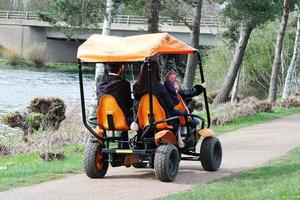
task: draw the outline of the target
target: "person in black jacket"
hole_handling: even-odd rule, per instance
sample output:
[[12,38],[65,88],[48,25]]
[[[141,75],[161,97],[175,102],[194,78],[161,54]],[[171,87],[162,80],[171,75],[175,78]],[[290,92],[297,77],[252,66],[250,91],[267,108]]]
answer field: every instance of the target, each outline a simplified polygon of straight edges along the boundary
[[[121,77],[123,73],[124,67],[125,66],[121,63],[109,63],[107,67],[108,69],[108,73],[103,76],[103,78],[98,81],[96,89],[97,97],[99,100],[103,95],[107,94],[112,95],[116,100],[118,104],[124,113],[127,123],[129,126],[132,121],[132,107],[131,90],[130,83],[126,80]],[[121,141],[128,141],[128,133],[129,132],[125,131],[121,133]],[[127,143],[125,143],[122,146],[123,143],[120,143],[119,148],[127,148],[129,147]]]

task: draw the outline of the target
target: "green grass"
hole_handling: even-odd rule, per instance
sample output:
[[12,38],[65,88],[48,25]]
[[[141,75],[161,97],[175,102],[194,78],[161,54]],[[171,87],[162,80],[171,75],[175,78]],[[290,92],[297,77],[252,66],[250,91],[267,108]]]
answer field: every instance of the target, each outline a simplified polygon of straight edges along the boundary
[[222,126],[212,126],[213,131],[219,134],[222,133],[235,130],[241,128],[266,122],[286,116],[297,113],[300,113],[300,108],[296,108],[286,109],[281,108],[279,109],[275,109],[271,112],[264,112],[253,115],[254,116],[241,117],[235,120],[234,121]]
[[287,155],[265,167],[260,168],[246,172],[241,173],[240,175],[231,177],[218,181],[203,185],[199,185],[188,191],[168,196],[162,199],[173,199],[188,200],[192,199],[219,200],[274,200],[278,199],[283,200],[288,199],[286,200],[300,199],[300,149],[296,149]]
[[61,177],[68,173],[78,173],[82,171],[82,152],[74,152],[75,148],[78,149],[78,148],[82,149],[82,146],[76,146],[72,145],[65,148],[64,150],[66,157],[65,159],[46,162],[41,159],[38,154],[24,154],[11,157],[0,158],[0,191],[2,191],[14,187],[28,185],[36,183],[44,182],[50,180],[56,179]]

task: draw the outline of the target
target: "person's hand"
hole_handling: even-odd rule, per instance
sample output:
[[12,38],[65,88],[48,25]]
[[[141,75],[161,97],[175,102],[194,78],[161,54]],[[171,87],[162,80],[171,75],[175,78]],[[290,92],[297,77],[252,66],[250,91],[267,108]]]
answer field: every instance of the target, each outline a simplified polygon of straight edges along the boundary
[[201,83],[203,84],[199,84],[204,88],[206,88],[207,84],[206,86],[206,82]]

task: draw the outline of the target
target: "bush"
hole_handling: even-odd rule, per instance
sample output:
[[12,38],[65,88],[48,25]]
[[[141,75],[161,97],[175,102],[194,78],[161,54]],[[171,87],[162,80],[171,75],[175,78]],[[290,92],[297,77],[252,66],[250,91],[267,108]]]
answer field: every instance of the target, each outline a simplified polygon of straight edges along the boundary
[[5,48],[4,47],[0,45],[0,58],[4,57],[3,56],[3,52],[4,54]]
[[10,155],[10,152],[8,148],[5,144],[0,143],[0,157],[6,156]]
[[28,59],[36,66],[34,67],[40,68],[46,66],[46,62],[45,55],[46,44],[36,43],[34,43],[28,51],[27,54]]
[[212,124],[215,125],[223,125],[232,121],[237,118],[242,117],[253,115],[257,113],[255,109],[255,107],[258,103],[257,99],[253,97],[252,97],[247,98],[242,100],[238,103],[231,104],[231,103],[220,104],[216,110],[212,111],[213,116],[212,119]]
[[40,127],[40,125],[43,119],[43,114],[39,113],[31,113],[25,117],[25,122],[30,126],[28,127],[32,127],[34,130],[38,130]]
[[258,104],[254,106],[254,110],[258,113],[263,112],[270,112],[272,109],[272,104],[268,102],[259,102]]
[[287,98],[275,104],[276,107],[285,108],[291,108],[300,107],[300,101],[298,99],[294,98]]
[[8,64],[13,65],[20,65],[22,61],[22,57],[17,53],[11,50],[4,50],[3,54],[3,58],[6,59]]

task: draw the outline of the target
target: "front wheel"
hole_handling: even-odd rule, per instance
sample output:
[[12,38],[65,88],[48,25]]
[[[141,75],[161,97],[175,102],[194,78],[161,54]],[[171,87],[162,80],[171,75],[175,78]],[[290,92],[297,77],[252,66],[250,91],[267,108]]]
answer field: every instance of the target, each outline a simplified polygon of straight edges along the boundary
[[101,152],[102,145],[99,143],[91,143],[91,142],[87,144],[84,155],[84,160],[83,164],[84,166],[84,170],[87,176],[91,178],[103,178],[105,175],[107,171],[109,163],[108,162],[108,155]]
[[170,144],[166,144],[168,145],[160,145],[157,149],[155,154],[154,165],[155,174],[158,179],[164,182],[170,182],[174,180],[176,176],[178,171],[180,158],[179,153],[177,149],[174,145]]
[[204,140],[202,142],[200,152],[200,157],[201,163],[205,171],[217,171],[219,168],[221,164],[222,158],[222,149],[221,144],[218,138],[214,137],[207,137],[209,138],[204,138]]

